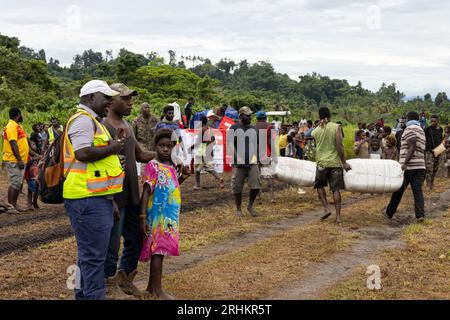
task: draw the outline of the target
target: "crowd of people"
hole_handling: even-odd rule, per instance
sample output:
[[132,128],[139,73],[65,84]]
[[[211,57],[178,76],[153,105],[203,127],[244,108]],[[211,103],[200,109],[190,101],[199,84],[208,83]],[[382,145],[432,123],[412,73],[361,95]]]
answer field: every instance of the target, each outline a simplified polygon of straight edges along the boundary
[[[137,92],[120,83],[110,85],[100,80],[92,80],[85,84],[80,90],[80,103],[76,112],[63,127],[56,118],[51,119],[51,125],[35,124],[29,139],[21,124],[23,118],[19,108],[10,109],[10,120],[3,131],[3,164],[9,176],[9,187],[7,197],[8,213],[20,213],[17,201],[25,177],[30,192],[28,199],[30,207],[38,208],[38,165],[48,147],[63,135],[64,181],[63,193],[64,203],[76,240],[80,281],[75,293],[76,299],[103,299],[117,289],[134,296],[141,294],[133,282],[137,272],[138,261],[151,263],[147,292],[162,299],[174,298],[162,289],[162,270],[164,256],[179,256],[179,217],[181,205],[180,185],[194,172],[196,190],[201,188],[201,172],[207,172],[217,180],[220,188],[224,188],[224,180],[214,169],[209,152],[215,141],[212,129],[217,129],[227,107],[219,107],[200,117],[197,135],[193,146],[187,151],[193,154],[194,164],[191,168],[174,157],[175,151],[183,146],[180,130],[191,127],[195,100],[190,98],[180,119],[175,120],[174,104],[164,107],[162,118],[152,114],[150,104],[141,104],[140,115],[131,123],[124,119],[131,114]],[[261,191],[261,179],[267,179],[271,192],[271,202],[274,203],[273,186],[274,175],[272,163],[275,156],[289,157],[317,162],[315,186],[324,209],[323,221],[333,215],[324,189],[329,186],[333,196],[337,223],[341,222],[341,192],[344,188],[344,171],[352,170],[345,157],[343,127],[337,122],[332,122],[330,109],[324,107],[319,110],[317,121],[303,120],[287,126],[269,122],[267,113],[261,110],[256,113],[256,124],[252,125],[254,114],[250,108],[244,106],[238,110],[238,121],[227,130],[227,150],[232,159],[231,189],[234,196],[237,216],[243,217],[243,192],[246,181],[250,189],[247,211],[253,217],[258,216],[254,204]],[[447,169],[450,175],[450,143],[449,128],[441,129],[437,116],[432,116],[430,126],[422,130],[419,113],[409,112],[394,131],[381,120],[373,124],[360,123],[355,134],[354,152],[357,158],[395,160],[400,162],[405,173],[405,182],[401,190],[394,194],[384,213],[390,219],[395,213],[406,188],[410,183],[415,196],[416,217],[421,221],[425,216],[422,186],[425,179],[431,189],[441,159],[445,158]],[[445,150],[438,156],[433,152],[445,141]],[[123,251],[119,251],[123,237]]]

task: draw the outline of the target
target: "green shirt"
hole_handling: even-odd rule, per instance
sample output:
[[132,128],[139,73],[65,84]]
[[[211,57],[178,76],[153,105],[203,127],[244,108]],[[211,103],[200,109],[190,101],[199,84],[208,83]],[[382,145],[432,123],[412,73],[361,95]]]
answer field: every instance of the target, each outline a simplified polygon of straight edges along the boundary
[[342,164],[336,148],[336,139],[337,131],[340,126],[337,123],[329,122],[324,128],[318,127],[312,132],[312,136],[313,136],[316,142],[316,161],[319,166],[326,168],[338,168],[342,167]]

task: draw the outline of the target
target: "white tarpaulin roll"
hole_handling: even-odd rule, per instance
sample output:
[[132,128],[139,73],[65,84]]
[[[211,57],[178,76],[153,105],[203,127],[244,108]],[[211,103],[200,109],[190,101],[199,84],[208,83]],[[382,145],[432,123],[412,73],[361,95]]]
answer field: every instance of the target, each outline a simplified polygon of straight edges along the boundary
[[278,157],[274,165],[275,177],[279,180],[283,182],[304,187],[310,187],[314,186],[315,179],[316,175],[316,163],[310,161],[300,160],[292,158],[286,157]]
[[344,178],[346,191],[365,193],[392,193],[398,191],[401,187],[403,183],[403,172],[401,166],[398,162],[391,160],[352,159],[346,162],[351,166],[352,170],[344,173]]

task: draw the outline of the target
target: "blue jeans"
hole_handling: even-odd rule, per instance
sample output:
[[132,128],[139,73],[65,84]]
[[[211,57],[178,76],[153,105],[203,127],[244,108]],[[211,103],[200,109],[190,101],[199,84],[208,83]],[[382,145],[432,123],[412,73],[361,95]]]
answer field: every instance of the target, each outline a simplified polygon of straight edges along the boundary
[[74,290],[76,300],[105,300],[106,289],[104,273],[104,266],[110,235],[113,224],[113,201],[102,197],[94,197],[76,200],[65,200],[64,204],[70,218],[72,229],[76,237],[78,252],[78,259],[77,264],[81,274],[81,287]]
[[110,240],[105,265],[105,277],[108,278],[115,276],[119,259],[120,241],[122,235],[124,238],[124,247],[122,256],[120,260],[119,270],[125,271],[128,274],[137,269],[140,254],[142,249],[143,239],[140,229],[139,206],[129,206],[120,209],[120,221],[115,221],[114,226],[111,232]]

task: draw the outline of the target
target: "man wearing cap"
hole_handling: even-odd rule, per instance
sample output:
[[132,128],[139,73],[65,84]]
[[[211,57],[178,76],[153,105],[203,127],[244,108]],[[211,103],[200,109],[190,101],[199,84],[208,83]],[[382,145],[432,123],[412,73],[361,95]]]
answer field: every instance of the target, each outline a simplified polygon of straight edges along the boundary
[[[105,277],[107,280],[107,289],[112,291],[116,288],[116,284],[128,295],[139,295],[139,290],[134,286],[132,282],[137,273],[137,266],[143,242],[142,235],[140,231],[139,207],[140,203],[140,194],[136,161],[143,163],[147,163],[155,157],[155,152],[145,151],[137,141],[130,123],[123,119],[131,114],[133,106],[133,97],[137,96],[137,92],[120,83],[117,83],[110,86],[114,91],[121,93],[113,99],[108,114],[103,123],[115,139],[121,139],[124,143],[124,147],[119,155],[126,159],[125,166],[125,178],[122,192],[114,195],[114,200],[118,207],[120,214],[120,219],[116,219],[111,234],[108,251],[105,263]],[[121,236],[124,236],[124,245],[123,254],[120,260],[119,270],[116,275],[119,253]]]
[[260,177],[260,173],[258,165],[258,134],[256,128],[251,125],[252,110],[248,107],[242,107],[239,111],[239,122],[233,125],[227,133],[227,153],[233,157],[232,188],[234,195],[237,210],[236,215],[242,218],[243,214],[241,209],[242,203],[242,194],[245,181],[248,178],[248,183],[251,189],[248,210],[253,217],[257,216],[255,211],[253,205],[261,189]]
[[209,128],[216,129],[218,128],[217,120],[218,118],[214,111],[213,110],[209,110],[207,114],[207,124]]
[[105,284],[104,267],[111,231],[114,223],[114,211],[113,196],[122,191],[124,174],[120,160],[118,156],[124,145],[123,140],[114,140],[109,132],[101,122],[106,115],[113,98],[120,93],[111,89],[105,81],[93,80],[82,86],[80,94],[81,102],[75,115],[70,118],[66,126],[68,130],[64,137],[64,173],[65,177],[63,193],[65,207],[70,218],[72,228],[77,241],[78,257],[77,285],[75,291],[76,300],[100,300],[105,299],[106,288]]
[[[267,180],[270,191],[271,203],[275,203],[276,202],[274,197],[273,186],[274,170],[272,169],[271,160],[272,156],[271,152],[272,148],[272,141],[274,141],[276,132],[271,124],[267,122],[267,115],[265,111],[258,111],[256,114],[257,122],[255,126],[258,132],[260,139],[264,136],[265,140],[259,140],[261,147],[266,140],[266,143],[266,150],[262,150],[259,154],[261,163],[260,166],[260,172],[261,178]],[[260,197],[261,197],[262,190],[261,188]],[[268,161],[263,161],[264,158]]]

